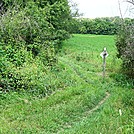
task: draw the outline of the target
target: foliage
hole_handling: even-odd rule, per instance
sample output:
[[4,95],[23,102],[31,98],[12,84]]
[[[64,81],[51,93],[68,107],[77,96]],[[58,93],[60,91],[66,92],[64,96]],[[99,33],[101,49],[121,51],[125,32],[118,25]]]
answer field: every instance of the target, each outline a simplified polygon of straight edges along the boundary
[[134,78],[134,29],[133,31],[134,27],[134,19],[130,20],[132,21],[129,20],[129,24],[127,20],[127,22],[122,22],[122,24],[117,35],[116,44],[118,51],[118,57],[119,57],[123,60],[123,64],[122,67],[124,68],[122,68],[124,72],[125,73],[130,77]]
[[[72,27],[72,33],[90,34],[103,35],[113,35],[117,34],[117,30],[120,25],[121,18],[117,17],[110,17],[112,18],[107,17],[105,18],[99,18],[91,19],[81,18],[83,19],[79,18],[74,18],[74,20],[71,25]],[[131,21],[131,19],[127,18],[125,20],[126,23],[130,23]]]
[[[26,0],[4,0],[2,5],[4,10],[1,11],[0,20],[0,56],[1,60],[0,69],[0,84],[1,90],[19,90],[24,89],[30,90],[33,88],[40,89],[45,91],[44,83],[45,79],[43,73],[46,66],[50,68],[54,65],[57,61],[55,53],[57,47],[58,48],[63,40],[69,38],[69,33],[67,30],[69,25],[67,20],[71,19],[70,8],[67,0],[54,0],[50,1],[46,0],[43,1],[37,0],[36,1],[32,0],[24,1]],[[27,70],[28,67],[31,70]],[[35,73],[39,71],[41,73]],[[42,83],[42,88],[41,86]]]
[[[36,86],[32,89],[28,91],[33,93],[32,94],[27,92],[11,92],[7,94],[2,94],[0,91],[0,109],[1,107],[0,116],[0,133],[4,134],[16,133],[16,134],[20,133],[53,134],[51,133],[70,134],[96,134],[100,133],[105,134],[133,134],[133,130],[134,126],[133,122],[134,116],[133,117],[134,110],[133,103],[134,99],[133,92],[134,94],[133,87],[134,85],[131,85],[123,75],[118,74],[118,70],[120,67],[120,62],[121,60],[116,57],[116,50],[114,36],[100,35],[82,35],[73,35],[73,37],[66,41],[65,41],[60,53],[58,53],[58,58],[59,62],[54,66],[52,66],[51,71],[43,66],[40,62],[29,64],[24,63],[24,70],[22,66],[18,73],[22,76],[24,82],[28,82],[28,86],[31,86],[33,82]],[[102,59],[100,53],[105,43],[110,54],[107,58],[106,73],[105,83],[102,82]],[[41,90],[36,90],[36,88],[45,88],[46,94],[42,97],[37,97],[38,91],[41,92]],[[41,83],[41,85],[36,85],[38,78]],[[34,81],[35,74],[39,74],[37,78]],[[24,77],[27,73],[30,74],[30,77]],[[108,97],[105,93],[110,94]],[[42,72],[45,77],[42,77]],[[45,69],[42,71],[41,67]],[[42,85],[41,81],[44,81]],[[53,94],[50,93],[53,91]]]

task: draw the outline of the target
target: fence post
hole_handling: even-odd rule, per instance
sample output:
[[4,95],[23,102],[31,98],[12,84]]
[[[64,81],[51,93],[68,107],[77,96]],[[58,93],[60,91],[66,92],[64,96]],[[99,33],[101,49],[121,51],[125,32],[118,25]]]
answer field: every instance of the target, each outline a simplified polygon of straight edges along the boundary
[[103,70],[103,81],[105,79],[105,75],[106,65],[106,57],[109,55],[105,47],[103,51],[100,55],[103,59],[103,66],[102,64]]

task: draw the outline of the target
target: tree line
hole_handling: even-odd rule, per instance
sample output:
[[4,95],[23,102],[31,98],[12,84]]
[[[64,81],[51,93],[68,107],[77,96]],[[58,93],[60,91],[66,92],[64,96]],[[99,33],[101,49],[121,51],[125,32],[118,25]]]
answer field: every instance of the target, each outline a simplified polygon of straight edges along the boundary
[[[117,16],[118,17],[105,17],[92,19],[86,18],[74,18],[71,24],[72,30],[71,28],[72,32],[71,30],[72,33],[83,34],[88,34],[105,35],[116,35],[120,26],[122,25],[122,18],[121,18]],[[132,23],[133,19],[129,18],[125,18],[124,21],[124,23],[128,25]]]

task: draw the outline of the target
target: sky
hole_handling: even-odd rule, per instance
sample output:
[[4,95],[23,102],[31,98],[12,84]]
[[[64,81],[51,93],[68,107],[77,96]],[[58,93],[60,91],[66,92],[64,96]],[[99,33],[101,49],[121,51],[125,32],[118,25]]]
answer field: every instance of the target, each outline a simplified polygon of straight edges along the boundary
[[[88,18],[106,17],[110,17],[121,16],[121,14],[123,18],[128,17],[134,18],[134,14],[130,13],[129,10],[131,7],[132,9],[131,4],[130,4],[126,2],[124,1],[126,0],[72,0],[72,1],[77,3],[78,4],[78,8],[80,13],[83,13],[83,17]],[[120,14],[119,6],[121,8],[121,12]]]

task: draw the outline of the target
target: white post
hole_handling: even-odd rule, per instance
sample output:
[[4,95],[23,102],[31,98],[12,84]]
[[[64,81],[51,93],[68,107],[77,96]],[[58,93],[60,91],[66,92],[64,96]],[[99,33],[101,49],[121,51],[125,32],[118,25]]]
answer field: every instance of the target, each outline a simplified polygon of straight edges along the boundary
[[108,56],[108,52],[107,51],[105,47],[103,51],[100,55],[103,59],[103,66],[102,64],[103,70],[103,81],[105,77],[106,64],[106,57]]

